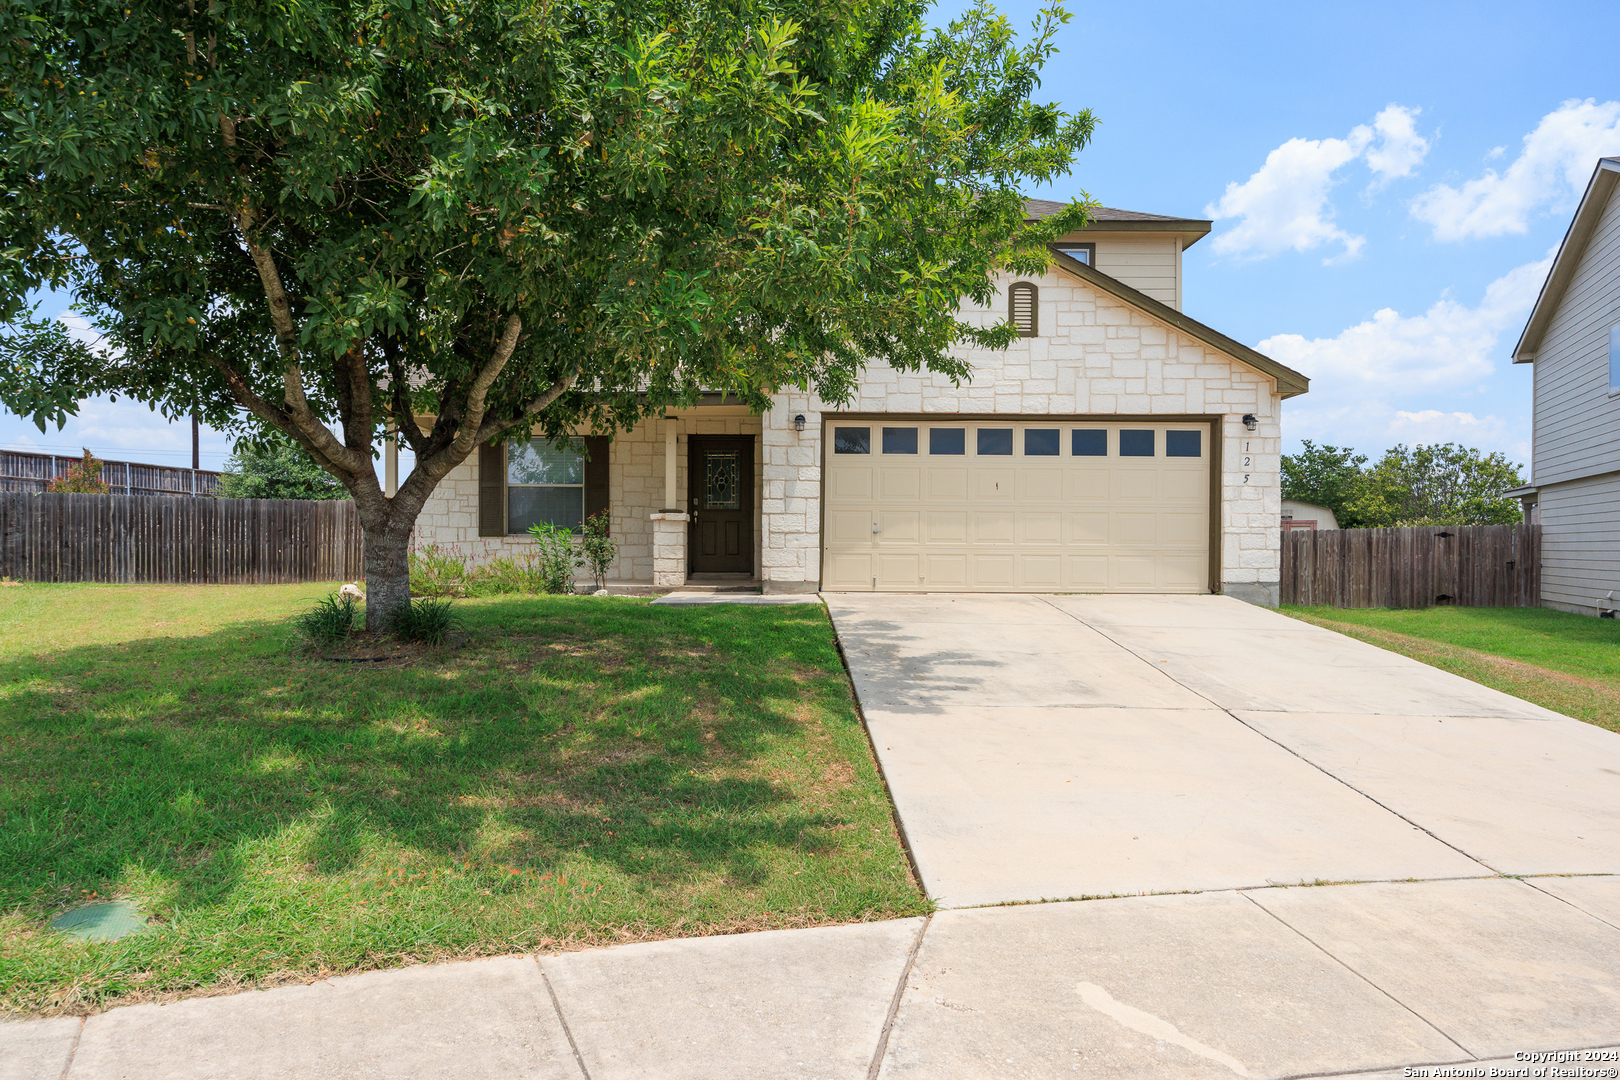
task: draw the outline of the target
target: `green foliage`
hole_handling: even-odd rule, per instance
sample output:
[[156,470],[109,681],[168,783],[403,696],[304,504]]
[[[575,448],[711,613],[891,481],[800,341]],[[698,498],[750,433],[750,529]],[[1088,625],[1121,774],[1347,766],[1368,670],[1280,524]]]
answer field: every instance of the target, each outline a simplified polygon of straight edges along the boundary
[[349,596],[340,597],[334,593],[323,598],[312,608],[294,616],[294,625],[299,635],[308,645],[319,648],[332,647],[345,641],[353,632],[357,615],[356,602]]
[[411,547],[408,556],[410,593],[417,596],[436,597],[466,596],[471,575],[467,558],[455,547],[426,543]]
[[1348,506],[1360,493],[1364,479],[1363,467],[1368,459],[1350,449],[1327,445],[1317,446],[1309,440],[1302,440],[1300,454],[1281,456],[1281,497],[1327,507],[1333,511],[1341,527],[1348,528],[1361,527],[1364,523],[1356,519]]
[[512,556],[501,555],[493,557],[473,571],[468,595],[480,596],[547,592],[544,576],[539,567],[537,553],[527,552]]
[[[1052,2],[1020,45],[1006,20],[981,1],[942,30],[925,31],[919,0],[867,0],[834,6],[797,1],[592,0],[563,6],[515,0],[311,0],[292,6],[135,0],[26,0],[0,8],[0,317],[19,317],[37,289],[64,290],[112,348],[7,346],[0,401],[41,424],[61,421],[92,393],[121,393],[226,430],[278,428],[335,471],[355,495],[366,528],[405,529],[440,478],[487,439],[619,427],[714,389],[761,409],[778,387],[813,385],[825,400],[845,400],[866,362],[966,376],[954,346],[1005,347],[1015,336],[1009,324],[979,327],[956,316],[961,296],[990,301],[994,268],[1032,274],[1048,263],[1045,242],[1085,222],[1084,203],[1039,223],[1025,223],[1020,190],[1066,176],[1094,121],[1031,99],[1068,13]],[[381,498],[370,451],[390,417],[427,416],[401,431],[418,462],[392,510]],[[62,337],[59,329],[23,322],[18,334]]]
[[1451,443],[1410,448],[1397,444],[1370,468],[1367,457],[1349,449],[1303,441],[1300,454],[1282,457],[1282,497],[1330,507],[1343,528],[1360,528],[1431,525],[1440,526],[1517,523],[1523,517],[1517,500],[1502,497],[1501,493],[1524,483],[1518,468],[1499,452],[1488,453]]
[[593,578],[598,588],[604,587],[606,577],[617,554],[617,546],[610,536],[610,514],[606,511],[601,511],[585,519],[582,535],[578,565],[589,566]]
[[78,463],[69,467],[49,482],[47,490],[54,493],[78,493],[109,494],[110,488],[101,478],[103,463],[93,457],[87,448],[82,450],[82,458]]
[[394,623],[394,635],[407,641],[431,645],[440,645],[456,627],[458,620],[449,600],[430,597],[420,597],[401,610]]
[[1454,525],[1515,524],[1523,518],[1518,500],[1502,497],[1501,492],[1524,484],[1519,468],[1499,452],[1488,453],[1451,443],[1435,445],[1411,447],[1396,445],[1366,472],[1364,485],[1349,506],[1356,518],[1370,527],[1417,525]]
[[348,493],[340,482],[319,467],[301,446],[278,433],[273,433],[259,440],[239,439],[219,481],[219,496],[229,498],[327,500],[348,498]]
[[543,591],[550,594],[574,593],[573,571],[578,564],[572,531],[546,523],[537,523],[527,530],[536,542],[536,565]]

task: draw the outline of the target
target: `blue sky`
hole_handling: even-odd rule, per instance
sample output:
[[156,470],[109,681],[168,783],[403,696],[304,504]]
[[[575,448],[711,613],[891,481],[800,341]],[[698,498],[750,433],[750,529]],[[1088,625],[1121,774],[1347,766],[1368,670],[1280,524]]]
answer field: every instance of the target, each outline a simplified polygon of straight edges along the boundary
[[[1223,4],[1075,5],[1041,94],[1072,109],[1091,108],[1101,123],[1067,181],[1029,194],[1062,199],[1087,191],[1106,206],[1217,219],[1214,233],[1186,253],[1186,313],[1313,376],[1313,391],[1285,406],[1285,450],[1307,437],[1376,453],[1397,442],[1460,441],[1529,462],[1531,371],[1506,359],[1597,156],[1620,153],[1620,73],[1611,44],[1620,37],[1620,4]],[[85,444],[102,456],[189,465],[189,424],[169,425],[140,405],[90,402],[66,430],[43,433],[13,415],[0,418],[0,445],[70,450]],[[204,432],[204,466],[218,468],[230,448],[224,436]],[[1001,5],[1019,27],[1028,26],[1037,5],[1022,2]]]

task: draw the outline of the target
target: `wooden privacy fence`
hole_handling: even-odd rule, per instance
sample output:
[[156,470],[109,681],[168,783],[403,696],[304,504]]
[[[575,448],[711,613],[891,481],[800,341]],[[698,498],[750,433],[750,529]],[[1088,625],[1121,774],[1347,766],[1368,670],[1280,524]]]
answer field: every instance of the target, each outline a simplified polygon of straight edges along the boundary
[[[182,495],[212,496],[217,492],[222,474],[216,471],[98,459],[102,466],[100,477],[114,493],[129,495]],[[0,449],[0,492],[44,492],[51,481],[81,461],[81,456],[52,455]]]
[[14,580],[51,582],[174,583],[214,584],[352,580],[363,576],[362,533],[352,501],[266,500],[0,492],[0,574]]
[[1540,525],[1516,525],[1287,531],[1282,536],[1280,595],[1282,603],[1352,608],[1365,607],[1418,608],[1442,604],[1479,607],[1540,606]]

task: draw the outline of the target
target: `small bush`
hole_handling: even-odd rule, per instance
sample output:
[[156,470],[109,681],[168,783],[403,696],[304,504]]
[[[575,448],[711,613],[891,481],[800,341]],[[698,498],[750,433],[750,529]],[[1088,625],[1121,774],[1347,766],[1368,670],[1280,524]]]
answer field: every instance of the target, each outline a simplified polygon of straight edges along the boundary
[[574,589],[573,573],[576,563],[573,534],[571,530],[545,523],[538,523],[530,527],[528,531],[535,538],[538,548],[535,557],[541,585],[544,592],[552,594],[572,593]]
[[295,628],[304,640],[315,647],[329,647],[339,644],[348,638],[353,631],[357,615],[356,604],[351,597],[340,597],[334,593],[320,600],[313,608],[294,617]]
[[432,645],[440,645],[455,627],[458,621],[449,600],[430,597],[423,597],[417,599],[400,612],[394,628],[394,635],[403,640]]
[[469,590],[472,595],[500,595],[514,593],[532,593],[542,591],[544,584],[537,563],[537,556],[533,554],[522,554],[518,556],[497,556],[472,572]]
[[601,511],[585,519],[581,547],[581,556],[578,565],[588,565],[598,589],[605,586],[605,579],[617,554],[617,547],[610,535],[610,514],[606,511]]
[[427,543],[413,548],[408,557],[410,590],[415,595],[433,597],[466,595],[472,577],[466,557],[456,548]]

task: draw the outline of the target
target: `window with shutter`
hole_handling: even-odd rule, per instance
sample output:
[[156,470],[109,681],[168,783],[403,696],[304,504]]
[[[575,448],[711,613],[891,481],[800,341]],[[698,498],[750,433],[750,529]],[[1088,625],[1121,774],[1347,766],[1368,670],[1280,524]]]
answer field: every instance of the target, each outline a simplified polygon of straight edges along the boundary
[[1022,337],[1038,337],[1038,289],[1034,284],[1027,282],[1017,282],[1012,285],[1009,291],[1009,308],[1010,320]]
[[506,530],[505,451],[502,445],[486,445],[479,448],[478,463],[478,523],[480,536],[505,536]]

